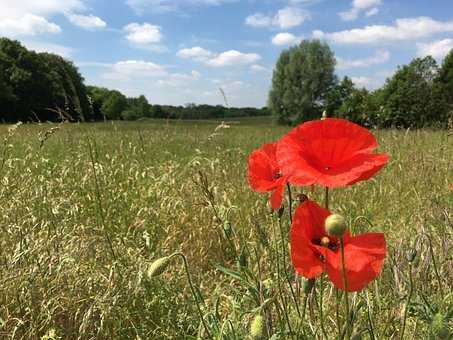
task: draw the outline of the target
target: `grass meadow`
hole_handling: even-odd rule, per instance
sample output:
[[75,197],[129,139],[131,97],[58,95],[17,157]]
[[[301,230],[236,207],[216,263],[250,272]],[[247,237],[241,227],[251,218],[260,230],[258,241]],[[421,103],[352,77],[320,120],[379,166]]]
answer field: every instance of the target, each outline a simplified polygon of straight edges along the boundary
[[[261,118],[232,122],[228,129],[217,122],[177,122],[155,121],[130,123],[56,124],[0,126],[0,339],[194,339],[198,338],[235,339],[253,338],[249,330],[257,314],[265,316],[263,339],[336,339],[341,333],[336,324],[335,292],[328,280],[318,279],[313,287],[294,275],[289,256],[287,209],[281,224],[267,205],[267,195],[252,192],[247,183],[247,157],[251,151],[266,142],[276,140],[289,130]],[[371,180],[331,193],[331,210],[346,216],[353,232],[382,231],[387,235],[388,253],[382,275],[365,290],[351,295],[355,339],[450,339],[452,334],[453,300],[452,230],[453,220],[453,135],[452,131],[416,130],[374,131],[382,150],[392,156],[389,164]],[[175,256],[161,276],[149,278],[148,271],[154,260],[176,252],[184,253],[193,287],[189,283],[182,256]],[[302,192],[322,203],[322,188],[293,188],[293,195]],[[210,335],[200,321],[200,311]]]

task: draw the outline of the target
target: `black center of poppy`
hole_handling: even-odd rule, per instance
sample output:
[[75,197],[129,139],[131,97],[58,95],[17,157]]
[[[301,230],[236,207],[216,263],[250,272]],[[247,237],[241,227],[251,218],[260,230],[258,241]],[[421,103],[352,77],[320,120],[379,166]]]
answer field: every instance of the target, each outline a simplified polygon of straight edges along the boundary
[[282,175],[279,171],[278,173],[275,173],[273,177],[275,180],[276,180],[282,177]]
[[339,247],[339,242],[330,238],[327,236],[322,236],[324,237],[312,240],[312,242],[313,244],[327,248],[333,251],[336,251]]

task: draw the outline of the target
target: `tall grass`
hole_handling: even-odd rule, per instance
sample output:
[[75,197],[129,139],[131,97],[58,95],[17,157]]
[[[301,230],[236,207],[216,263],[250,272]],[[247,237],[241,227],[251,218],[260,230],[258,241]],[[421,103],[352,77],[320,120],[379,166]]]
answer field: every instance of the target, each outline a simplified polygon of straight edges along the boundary
[[[117,123],[45,125],[22,125],[8,132],[8,126],[0,126],[0,337],[14,339],[187,339],[209,336],[199,318],[198,301],[210,334],[217,339],[243,339],[250,336],[250,326],[262,317],[264,337],[286,339],[337,338],[340,331],[336,325],[335,292],[326,281],[307,282],[295,277],[288,255],[288,210],[281,220],[267,208],[266,197],[252,192],[246,181],[246,160],[250,151],[268,141],[278,139],[287,129],[266,123],[242,122],[220,130],[210,123],[169,123],[156,121],[145,123]],[[376,131],[381,148],[392,156],[389,165],[372,180],[347,189],[333,191],[331,209],[347,217],[355,232],[374,230],[386,232],[389,253],[382,276],[364,291],[351,295],[355,336],[371,339],[434,339],[451,335],[453,269],[452,262],[453,192],[448,188],[453,182],[453,135],[447,131],[390,131]],[[149,277],[147,273],[152,261],[177,252],[184,254],[188,262],[188,271],[176,257],[160,277]],[[322,202],[323,190],[303,191],[310,197]],[[193,282],[194,290],[187,282],[187,271]],[[302,190],[293,188],[294,198]]]

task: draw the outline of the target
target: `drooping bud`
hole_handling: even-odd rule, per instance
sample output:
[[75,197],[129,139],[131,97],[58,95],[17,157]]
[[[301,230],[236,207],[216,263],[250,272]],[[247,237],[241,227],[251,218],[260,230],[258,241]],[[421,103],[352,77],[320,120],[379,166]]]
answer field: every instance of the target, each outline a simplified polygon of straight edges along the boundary
[[161,275],[167,268],[170,262],[171,258],[170,256],[166,256],[158,259],[153,262],[150,266],[147,271],[147,275],[150,279]]
[[329,216],[328,216],[326,220],[325,221],[325,229],[328,235],[338,237],[342,237],[346,231],[347,227],[346,226],[346,222],[343,216],[337,214],[333,214]]
[[362,340],[362,336],[360,332],[357,333],[356,332],[353,336],[352,334],[351,340]]
[[435,314],[432,320],[431,326],[431,330],[432,334],[433,335],[438,339],[448,339],[450,338],[450,334],[445,317],[440,313],[436,313],[438,314]]
[[253,320],[251,324],[250,331],[250,335],[252,339],[256,340],[263,339],[265,334],[264,319],[262,315],[261,314],[257,314]]
[[414,262],[415,258],[416,258],[417,254],[416,250],[412,248],[413,249],[408,250],[406,254],[406,257],[409,263],[410,261],[410,263]]

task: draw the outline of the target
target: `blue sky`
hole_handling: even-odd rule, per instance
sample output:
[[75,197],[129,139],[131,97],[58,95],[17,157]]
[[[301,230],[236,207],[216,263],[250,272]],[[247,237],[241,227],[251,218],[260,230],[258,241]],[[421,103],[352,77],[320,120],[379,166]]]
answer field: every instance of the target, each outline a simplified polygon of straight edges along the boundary
[[219,88],[225,90],[230,106],[263,106],[266,102],[274,65],[281,51],[305,38],[317,38],[327,41],[331,46],[337,59],[337,75],[349,75],[357,85],[372,89],[378,87],[401,65],[418,56],[433,55],[439,62],[453,46],[453,1],[447,0],[235,0],[0,0],[0,35],[19,40],[30,49],[57,53],[74,61],[89,84],[117,89],[130,96],[145,94],[151,103],[179,105],[194,103],[224,104]]

